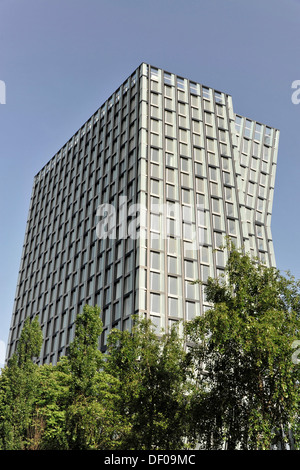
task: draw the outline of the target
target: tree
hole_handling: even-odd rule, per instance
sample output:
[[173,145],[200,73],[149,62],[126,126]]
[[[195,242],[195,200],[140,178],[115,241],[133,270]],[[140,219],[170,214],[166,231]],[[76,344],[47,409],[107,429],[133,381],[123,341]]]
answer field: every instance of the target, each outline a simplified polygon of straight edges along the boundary
[[37,371],[37,391],[34,404],[35,410],[34,416],[29,430],[31,441],[30,449],[35,450],[63,450],[68,448],[66,424],[66,410],[69,404],[69,393],[72,380],[69,363],[66,357],[60,359],[57,365],[45,364],[39,367]]
[[15,450],[26,449],[30,447],[30,427],[32,423],[34,414],[34,406],[35,398],[38,392],[37,383],[38,385],[37,376],[38,366],[34,364],[33,359],[39,355],[42,343],[42,335],[37,316],[32,321],[28,318],[25,320],[16,351],[9,362],[8,367],[4,368],[0,377],[0,449],[9,450]]
[[122,442],[122,437],[127,430],[128,424],[117,412],[117,402],[119,398],[116,392],[116,379],[103,371],[104,363],[103,353],[98,350],[99,337],[102,332],[102,325],[99,308],[86,305],[81,314],[77,316],[75,337],[70,349],[68,358],[70,367],[71,381],[68,397],[70,402],[66,410],[66,430],[69,449],[78,450],[95,449],[99,450],[110,449],[118,449]]
[[124,449],[139,450],[147,450],[158,449],[162,450],[181,449],[187,445],[186,439],[189,384],[187,380],[187,372],[188,366],[182,343],[175,328],[169,335],[165,335],[159,338],[155,332],[153,326],[149,320],[139,320],[135,318],[133,327],[131,332],[127,331],[112,330],[108,337],[108,349],[106,370],[119,380],[119,411],[132,425],[131,431],[124,440]]
[[198,388],[192,400],[192,408],[191,423],[202,447],[208,448],[247,449],[268,449],[279,440],[283,446],[287,445],[290,429],[293,428],[296,437],[297,432],[299,368],[292,360],[293,351],[292,344],[299,336],[299,324],[300,306],[299,283],[290,276],[283,276],[277,269],[269,268],[230,246],[230,252],[224,278],[208,279],[205,295],[212,306],[204,315],[193,320],[186,325],[187,339],[191,345],[191,355],[194,364]]

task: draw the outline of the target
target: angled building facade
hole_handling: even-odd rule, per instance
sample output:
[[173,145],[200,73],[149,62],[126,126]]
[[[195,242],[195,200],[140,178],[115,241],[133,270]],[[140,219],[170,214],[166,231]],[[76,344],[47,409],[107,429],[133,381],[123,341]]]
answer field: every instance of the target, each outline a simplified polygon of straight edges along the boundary
[[7,351],[7,360],[15,350],[25,318],[38,315],[45,339],[38,363],[56,363],[61,355],[65,355],[74,336],[76,316],[86,304],[101,306],[104,329],[99,347],[105,347],[107,335],[112,328],[130,329],[132,313],[150,317],[158,332],[181,320],[190,320],[210,307],[205,300],[204,286],[190,282],[199,278],[205,283],[208,276],[218,276],[223,272],[228,255],[223,247],[225,235],[270,266],[276,266],[271,231],[271,218],[279,134],[278,130],[236,114],[231,96],[142,62],[134,72],[66,143],[35,177],[33,187]]

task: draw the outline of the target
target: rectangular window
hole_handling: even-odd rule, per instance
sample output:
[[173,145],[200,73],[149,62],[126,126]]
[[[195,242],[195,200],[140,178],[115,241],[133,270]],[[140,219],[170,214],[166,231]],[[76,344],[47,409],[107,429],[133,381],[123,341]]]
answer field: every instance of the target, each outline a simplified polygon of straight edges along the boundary
[[196,276],[195,263],[192,261],[185,260],[184,263],[185,273],[185,277],[194,280],[196,280]]
[[249,149],[249,140],[244,138],[243,140],[242,151],[242,152],[247,153],[248,153]]
[[168,272],[171,274],[177,274],[178,272],[178,263],[177,258],[172,256],[168,256]]
[[[164,72],[164,83],[167,85],[172,85],[173,83],[172,79],[172,75],[166,72]],[[170,87],[165,87],[165,89],[168,88]]]
[[182,189],[182,202],[186,204],[190,204],[191,202],[191,195],[190,191],[186,189]]
[[211,152],[214,152],[215,150],[215,144],[213,139],[208,138],[206,139],[207,145],[207,150]]
[[169,138],[165,138],[166,151],[171,152],[173,153],[174,151],[174,144],[173,140]]
[[195,316],[196,311],[195,307],[195,303],[194,302],[186,301],[186,320],[188,321],[192,320]]
[[169,297],[168,300],[168,315],[171,316],[178,317],[179,315],[178,303],[178,299],[176,298]]
[[161,282],[160,281],[160,274],[155,272],[151,272],[150,275],[150,286],[151,290],[155,290],[158,291],[162,290]]
[[228,229],[230,234],[236,235],[236,224],[235,220],[229,219],[228,220]]
[[189,160],[186,158],[182,157],[180,158],[181,164],[181,171],[188,172],[189,172]]
[[151,179],[151,193],[155,195],[159,195],[159,191],[160,187],[159,182],[158,180]]
[[192,94],[196,94],[197,96],[198,92],[198,85],[196,83],[190,82],[190,93]]
[[177,88],[183,90],[185,89],[185,83],[184,79],[178,77],[177,80]]
[[168,293],[172,295],[178,295],[178,281],[177,277],[169,276],[168,277]]
[[160,270],[160,254],[156,252],[151,252],[150,255],[150,265],[152,269]]
[[159,95],[155,93],[152,93],[151,91],[151,104],[158,106],[159,102],[158,101],[158,97]]
[[173,118],[174,114],[170,111],[167,111],[166,109],[165,114],[165,123],[167,123],[173,125],[174,121],[174,116]]
[[166,169],[166,181],[170,183],[175,183],[175,174],[173,169]]
[[150,308],[151,312],[156,313],[160,313],[160,296],[159,294],[155,294],[151,293],[150,296]]

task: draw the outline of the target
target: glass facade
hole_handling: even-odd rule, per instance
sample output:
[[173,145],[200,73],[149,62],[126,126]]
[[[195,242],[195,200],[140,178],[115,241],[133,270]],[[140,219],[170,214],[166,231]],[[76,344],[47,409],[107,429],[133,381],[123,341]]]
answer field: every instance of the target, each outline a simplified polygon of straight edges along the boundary
[[279,131],[234,113],[231,96],[143,63],[93,115],[35,177],[32,194],[7,351],[7,359],[14,353],[25,317],[38,315],[44,333],[44,343],[38,363],[55,363],[61,355],[65,355],[74,336],[75,320],[84,304],[97,305],[101,308],[104,330],[99,346],[103,348],[110,328],[130,329],[132,313],[145,315],[153,321],[158,333],[181,320],[190,320],[210,307],[204,296],[204,286],[190,284],[195,279],[206,281],[208,276],[217,276],[223,272],[227,256],[226,249],[220,248],[228,235],[237,246],[244,246],[253,256],[258,256],[268,265],[276,265],[270,228]]

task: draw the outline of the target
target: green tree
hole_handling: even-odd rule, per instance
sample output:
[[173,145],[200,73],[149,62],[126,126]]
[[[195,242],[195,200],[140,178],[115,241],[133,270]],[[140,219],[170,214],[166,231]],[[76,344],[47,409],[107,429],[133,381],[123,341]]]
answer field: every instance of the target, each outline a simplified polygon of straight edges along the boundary
[[120,412],[133,425],[125,440],[123,449],[146,450],[159,449],[163,450],[172,449],[181,449],[188,445],[186,439],[189,384],[187,380],[187,368],[186,357],[182,343],[175,328],[171,333],[160,338],[155,334],[153,326],[149,320],[135,320],[132,332],[126,331],[112,330],[108,338],[107,371],[119,380]]
[[68,398],[69,404],[66,410],[66,429],[69,449],[76,449],[80,450],[93,449],[101,450],[108,449],[118,449],[122,442],[122,438],[128,427],[128,423],[117,413],[119,396],[116,392],[117,383],[116,379],[108,374],[103,370],[104,364],[103,354],[99,351],[99,337],[102,332],[102,325],[99,308],[86,305],[81,314],[77,316],[75,338],[70,347],[68,359],[70,367],[71,381]]
[[9,450],[18,450],[30,448],[31,443],[30,430],[32,424],[35,411],[34,403],[38,392],[38,383],[37,379],[38,371],[38,367],[32,360],[39,355],[43,339],[37,316],[32,321],[28,318],[25,320],[16,351],[9,362],[8,366],[3,369],[0,378],[0,449]]
[[38,368],[37,381],[37,391],[35,399],[35,413],[30,427],[31,449],[36,450],[63,450],[68,448],[67,432],[66,425],[66,410],[69,404],[69,397],[70,385],[72,380],[69,363],[66,357],[60,359],[57,365],[45,364]]
[[250,449],[268,449],[279,440],[284,446],[288,440],[289,431],[292,427],[296,436],[298,408],[297,403],[298,399],[299,367],[292,362],[292,343],[299,338],[299,321],[300,307],[299,284],[290,276],[283,276],[275,268],[270,268],[229,246],[230,252],[224,278],[209,279],[206,288],[206,296],[212,307],[203,315],[186,324],[187,340],[192,346],[190,355],[193,359],[195,376],[198,387],[191,402],[191,424],[201,446],[205,448]]

